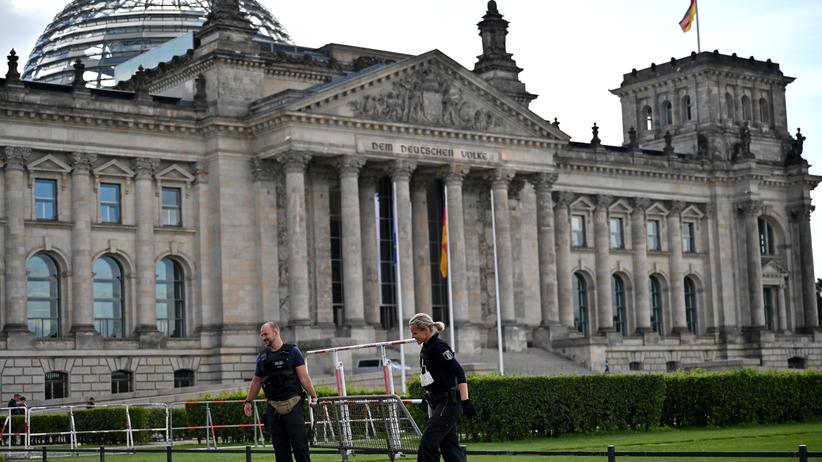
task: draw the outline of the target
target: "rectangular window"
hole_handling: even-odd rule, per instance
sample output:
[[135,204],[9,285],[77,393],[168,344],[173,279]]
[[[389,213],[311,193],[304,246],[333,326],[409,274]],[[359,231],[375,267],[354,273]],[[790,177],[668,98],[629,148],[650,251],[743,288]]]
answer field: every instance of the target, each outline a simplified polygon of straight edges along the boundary
[[610,247],[613,249],[623,249],[624,247],[623,218],[610,218]]
[[162,224],[165,226],[182,226],[181,213],[181,192],[180,188],[172,188],[162,187],[162,220],[163,218]]
[[585,230],[585,215],[571,215],[571,243],[572,247],[586,247]]
[[102,183],[99,188],[100,206],[100,219],[102,223],[121,223],[121,209],[120,186],[119,184]]
[[646,223],[647,235],[647,247],[649,251],[661,251],[660,228],[660,222],[657,220],[650,220]]
[[57,181],[46,179],[35,179],[35,218],[38,220],[57,220]]
[[331,184],[329,188],[329,208],[330,230],[331,268],[332,308],[334,324],[338,327],[344,326],[345,322],[345,316],[343,262],[343,256],[342,249],[343,241],[342,226],[341,193],[340,184],[338,181]]
[[695,243],[695,227],[694,223],[686,223],[688,222],[682,224],[682,238],[683,252],[690,253],[696,252]]

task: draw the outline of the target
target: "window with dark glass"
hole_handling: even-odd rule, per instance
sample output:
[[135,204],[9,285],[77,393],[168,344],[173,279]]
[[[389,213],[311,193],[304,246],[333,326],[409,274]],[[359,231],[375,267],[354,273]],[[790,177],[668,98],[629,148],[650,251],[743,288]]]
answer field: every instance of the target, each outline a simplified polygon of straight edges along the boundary
[[450,326],[447,278],[447,274],[443,277],[441,269],[443,238],[444,198],[444,184],[440,181],[432,181],[428,183],[427,192],[428,220],[430,259],[430,266],[432,289],[432,316],[435,321],[441,321]]
[[669,372],[674,372],[678,370],[680,366],[679,362],[675,361],[667,361],[666,364],[666,371]]
[[132,392],[133,390],[133,375],[130,371],[118,370],[111,373],[111,393],[114,394]]
[[645,122],[646,130],[649,131],[653,130],[653,111],[651,107],[647,106],[646,106],[644,110]]
[[685,277],[684,282],[685,308],[687,328],[689,333],[694,334],[698,334],[697,313],[697,309],[696,286],[691,277]]
[[751,119],[752,110],[751,105],[751,99],[746,95],[741,98],[742,105],[743,121],[750,121]]
[[727,114],[727,118],[731,121],[735,119],[735,114],[734,101],[732,96],[730,93],[726,93],[725,98],[725,105]]
[[656,277],[651,276],[649,279],[651,304],[651,326],[653,331],[661,335],[665,334],[664,333],[663,315],[662,296],[661,285]]
[[121,209],[120,186],[119,184],[102,183],[99,188],[100,206],[100,218],[102,223],[121,223]]
[[571,243],[572,247],[586,247],[585,219],[585,215],[571,215]]
[[759,106],[760,118],[762,125],[768,125],[770,122],[770,112],[768,108],[768,101],[764,98],[759,99]]
[[758,220],[760,255],[774,255],[775,251],[774,233],[773,228],[766,220],[759,218]]
[[610,247],[613,249],[624,249],[625,245],[624,244],[623,218],[610,218]]
[[574,296],[573,300],[575,317],[574,322],[576,329],[585,336],[588,336],[589,331],[588,326],[588,321],[587,284],[583,276],[576,272],[573,277],[573,292]]
[[34,187],[35,191],[35,218],[38,220],[57,220],[57,181],[49,179],[36,179]]
[[806,367],[806,359],[802,357],[792,357],[788,359],[788,369],[805,369]]
[[68,383],[68,374],[64,372],[54,371],[45,374],[45,400],[66,398],[69,396]]
[[618,275],[612,275],[612,290],[613,312],[613,320],[615,330],[624,336],[627,335],[626,310],[625,303],[625,288],[623,280]]
[[57,337],[61,334],[60,317],[60,288],[58,267],[52,258],[44,254],[36,254],[29,261],[27,265],[27,318],[28,328],[37,337]]
[[642,362],[636,361],[631,361],[633,362],[629,362],[629,370],[632,371],[640,371],[644,368]]
[[683,109],[686,122],[687,121],[691,121],[692,119],[692,111],[691,100],[690,96],[684,96],[682,101],[683,105]]
[[156,301],[157,327],[160,332],[170,337],[182,337],[186,336],[185,327],[185,297],[184,276],[182,268],[179,263],[169,258],[163,258],[156,266]]
[[376,200],[379,220],[377,224],[379,247],[378,245],[379,257],[378,274],[379,286],[380,322],[383,329],[397,328],[398,323],[396,284],[396,263],[394,229],[392,183],[391,179],[387,177],[378,179]]
[[122,272],[118,263],[111,256],[103,256],[96,260],[93,269],[94,321],[96,330],[104,337],[123,337],[123,318],[124,294]]
[[763,287],[763,294],[765,325],[766,329],[770,330],[774,330],[774,314],[775,310],[774,308],[775,290],[771,287]]
[[648,220],[646,224],[647,234],[647,244],[648,250],[653,251],[661,251],[660,228],[660,222],[657,220]]
[[195,382],[194,371],[187,369],[182,369],[174,371],[174,388],[181,388],[194,386]]
[[692,253],[696,251],[695,238],[695,224],[691,222],[683,222],[682,225],[682,251],[688,253]]
[[673,123],[673,110],[672,103],[669,101],[665,101],[663,105],[664,108],[665,120],[666,125],[672,125]]
[[162,222],[164,226],[182,226],[181,199],[181,192],[180,188],[162,187]]
[[341,192],[339,180],[330,184],[329,193],[330,246],[331,248],[331,275],[332,305],[333,319],[335,326],[340,327],[345,324],[345,311],[344,294],[343,271],[343,260],[342,247],[343,243],[341,209]]

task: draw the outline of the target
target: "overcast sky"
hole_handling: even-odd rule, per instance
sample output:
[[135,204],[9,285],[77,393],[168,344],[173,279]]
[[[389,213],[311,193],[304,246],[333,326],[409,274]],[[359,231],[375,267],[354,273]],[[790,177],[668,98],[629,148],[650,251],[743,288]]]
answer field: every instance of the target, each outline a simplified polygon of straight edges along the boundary
[[[590,127],[596,121],[604,144],[622,144],[620,103],[608,90],[618,87],[625,72],[689,55],[697,46],[696,28],[685,34],[677,26],[688,5],[688,0],[572,0],[562,1],[498,0],[499,11],[509,20],[508,50],[523,70],[521,77],[530,92],[540,95],[530,108],[546,119],[558,118],[564,131],[576,141],[590,141]],[[308,0],[292,1],[260,0],[284,25],[298,45],[316,47],[332,42],[418,54],[437,48],[471,70],[482,48],[476,27],[487,6],[484,0]],[[702,50],[768,59],[778,62],[785,74],[798,79],[787,88],[788,124],[793,135],[800,126],[807,139],[804,152],[814,174],[822,173],[822,0],[701,0],[700,10]],[[0,12],[4,18],[0,34],[0,49],[4,53],[14,47],[24,60],[38,36],[68,1],[64,0],[0,0]],[[816,275],[822,278],[822,203],[813,216]],[[822,199],[822,191],[813,196]]]

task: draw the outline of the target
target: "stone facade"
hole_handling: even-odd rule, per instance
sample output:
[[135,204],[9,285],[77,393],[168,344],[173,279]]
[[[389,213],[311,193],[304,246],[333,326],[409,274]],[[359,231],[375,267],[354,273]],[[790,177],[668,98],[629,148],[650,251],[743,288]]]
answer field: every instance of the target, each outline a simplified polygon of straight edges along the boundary
[[[615,93],[623,100],[624,146],[603,146],[594,128],[592,143],[578,143],[526,107],[535,96],[527,92],[504,42],[507,24],[492,1],[480,26],[484,51],[473,73],[437,51],[415,56],[337,45],[318,48],[256,49],[241,19],[211,20],[199,35],[197,49],[158,68],[140,73],[115,91],[21,81],[11,69],[0,82],[0,143],[3,147],[0,211],[3,220],[0,394],[22,391],[40,403],[54,372],[65,374],[68,399],[107,396],[113,373],[127,373],[134,393],[174,387],[177,373],[190,373],[197,385],[227,383],[251,378],[259,323],[272,318],[284,324],[286,337],[308,348],[397,338],[397,304],[403,307],[402,325],[416,311],[429,312],[455,326],[457,351],[469,352],[495,346],[497,303],[508,351],[547,348],[596,370],[666,370],[688,368],[822,366],[822,342],[815,299],[810,229],[810,192],[818,182],[802,158],[802,134],[787,134],[784,89],[790,81],[775,64],[704,53],[627,74]],[[440,269],[442,218],[447,220],[451,303]]]

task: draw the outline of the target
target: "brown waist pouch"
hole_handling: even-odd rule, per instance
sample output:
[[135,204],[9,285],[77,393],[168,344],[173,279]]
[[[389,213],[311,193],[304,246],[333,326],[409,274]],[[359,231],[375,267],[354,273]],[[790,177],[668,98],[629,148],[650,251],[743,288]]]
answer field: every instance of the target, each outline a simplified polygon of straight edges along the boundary
[[282,415],[286,415],[292,412],[293,409],[299,404],[301,400],[301,396],[296,395],[286,400],[279,401],[271,400],[267,400],[267,402],[278,414]]

